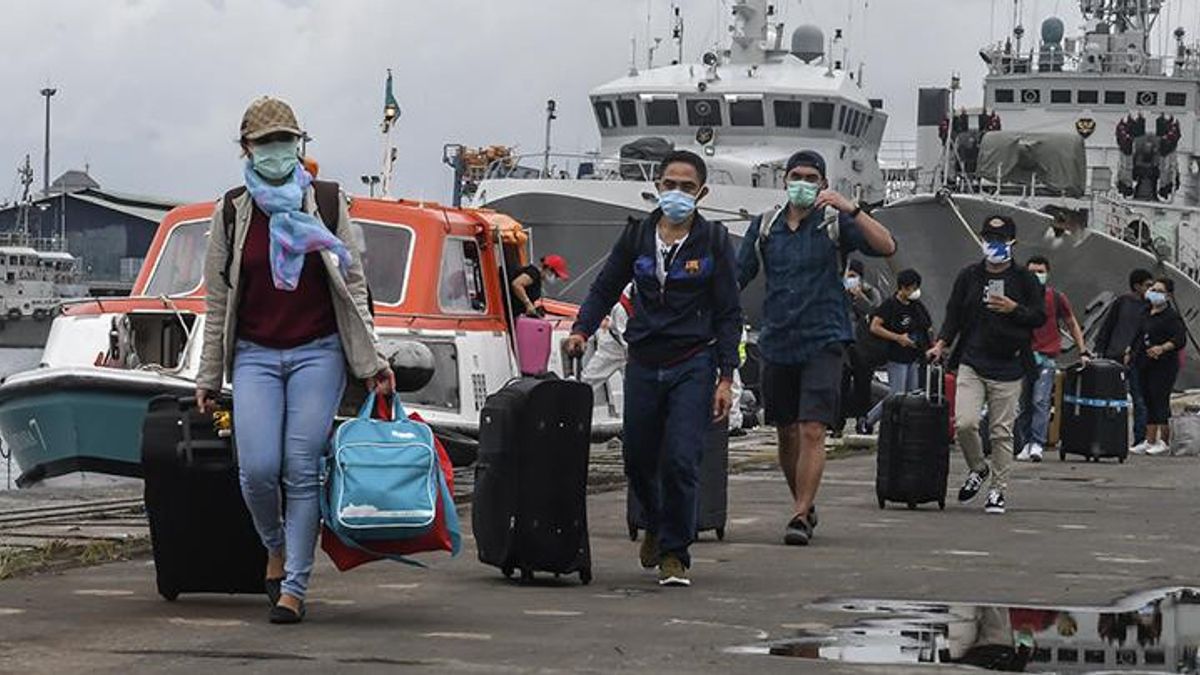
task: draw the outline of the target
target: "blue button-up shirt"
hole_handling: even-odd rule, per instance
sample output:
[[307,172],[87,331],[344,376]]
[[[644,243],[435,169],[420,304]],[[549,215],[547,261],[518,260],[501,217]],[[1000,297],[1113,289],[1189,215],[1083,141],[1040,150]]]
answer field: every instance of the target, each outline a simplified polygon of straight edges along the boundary
[[759,251],[761,216],[751,223],[742,241],[738,257],[740,287],[745,288],[765,266],[765,296],[758,344],[764,359],[772,363],[794,365],[804,363],[828,344],[853,341],[848,302],[842,281],[844,257],[855,251],[874,257],[881,256],[868,245],[855,220],[842,213],[839,222],[838,235],[836,243],[823,225],[824,210],[813,210],[794,232],[787,225],[787,209],[783,209],[770,227],[768,237],[761,244],[761,261]]

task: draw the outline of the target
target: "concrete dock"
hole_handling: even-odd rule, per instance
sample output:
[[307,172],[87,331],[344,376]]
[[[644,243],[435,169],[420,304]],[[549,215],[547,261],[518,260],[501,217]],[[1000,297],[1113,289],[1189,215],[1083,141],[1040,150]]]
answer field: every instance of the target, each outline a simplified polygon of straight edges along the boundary
[[[170,604],[156,595],[152,562],[147,558],[0,580],[0,672],[191,672],[217,668],[277,672],[377,672],[399,668],[419,672],[909,672],[901,666],[858,666],[752,653],[768,643],[851,623],[854,617],[811,608],[813,602],[834,597],[1061,605],[1104,605],[1133,590],[1200,584],[1197,571],[1200,464],[1193,458],[1131,458],[1127,464],[1050,461],[1016,466],[1006,516],[986,516],[980,499],[967,506],[878,509],[873,493],[874,455],[863,453],[830,462],[820,499],[821,521],[813,546],[789,549],[779,542],[790,509],[783,479],[761,463],[773,448],[742,443],[743,471],[731,478],[731,513],[726,541],[717,543],[710,534],[695,546],[692,589],[659,589],[652,572],[640,570],[624,521],[624,493],[618,489],[594,494],[589,501],[596,581],[583,587],[573,578],[545,578],[522,588],[477,562],[470,537],[460,558],[431,557],[427,571],[383,562],[338,574],[319,552],[306,623],[291,628],[268,625],[264,598],[192,595]],[[951,481],[961,481],[963,466],[956,457]]]

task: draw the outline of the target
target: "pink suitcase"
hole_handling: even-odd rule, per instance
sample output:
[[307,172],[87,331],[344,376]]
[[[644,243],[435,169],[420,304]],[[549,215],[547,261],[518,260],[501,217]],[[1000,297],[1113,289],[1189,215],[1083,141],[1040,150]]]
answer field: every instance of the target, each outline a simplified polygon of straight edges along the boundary
[[546,372],[548,367],[551,349],[552,327],[550,322],[542,319],[525,316],[519,316],[516,321],[516,334],[517,356],[522,375],[539,375]]

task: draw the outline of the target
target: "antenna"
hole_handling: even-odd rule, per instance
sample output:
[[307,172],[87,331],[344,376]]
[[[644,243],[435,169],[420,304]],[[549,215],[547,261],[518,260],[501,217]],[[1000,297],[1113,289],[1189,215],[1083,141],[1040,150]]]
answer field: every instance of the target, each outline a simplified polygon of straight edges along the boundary
[[680,6],[673,2],[674,26],[672,33],[672,37],[677,43],[678,52],[677,58],[674,63],[679,64],[683,63],[684,53],[684,21]]
[[630,66],[628,76],[634,77],[638,75],[638,69],[636,65],[637,53],[637,40],[636,36],[631,36],[631,55]]

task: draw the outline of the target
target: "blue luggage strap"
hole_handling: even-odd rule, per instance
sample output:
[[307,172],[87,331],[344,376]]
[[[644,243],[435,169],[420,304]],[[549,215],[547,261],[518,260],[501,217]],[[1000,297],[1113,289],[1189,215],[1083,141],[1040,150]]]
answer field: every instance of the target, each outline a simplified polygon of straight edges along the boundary
[[1112,409],[1127,409],[1130,403],[1124,399],[1103,399],[1064,395],[1063,397],[1064,403],[1074,405],[1093,408]]

